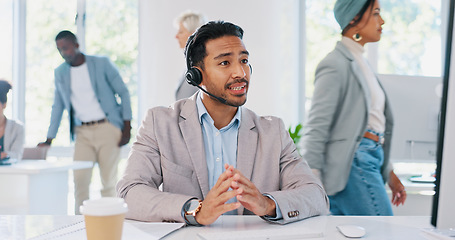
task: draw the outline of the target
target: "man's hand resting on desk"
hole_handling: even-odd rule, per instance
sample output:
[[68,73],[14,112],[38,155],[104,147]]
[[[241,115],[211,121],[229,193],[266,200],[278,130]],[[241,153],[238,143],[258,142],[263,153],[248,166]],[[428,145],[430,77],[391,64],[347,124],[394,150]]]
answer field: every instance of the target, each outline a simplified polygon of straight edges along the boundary
[[39,147],[50,147],[51,144],[53,140],[52,138],[47,138],[45,142],[41,142],[36,145]]

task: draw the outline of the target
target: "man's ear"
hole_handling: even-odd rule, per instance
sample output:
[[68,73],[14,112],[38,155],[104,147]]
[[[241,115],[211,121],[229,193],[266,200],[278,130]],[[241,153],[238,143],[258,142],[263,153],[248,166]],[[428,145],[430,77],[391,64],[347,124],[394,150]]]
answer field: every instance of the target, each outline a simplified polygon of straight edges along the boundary
[[197,69],[202,73],[204,72],[202,68],[198,66],[192,66]]

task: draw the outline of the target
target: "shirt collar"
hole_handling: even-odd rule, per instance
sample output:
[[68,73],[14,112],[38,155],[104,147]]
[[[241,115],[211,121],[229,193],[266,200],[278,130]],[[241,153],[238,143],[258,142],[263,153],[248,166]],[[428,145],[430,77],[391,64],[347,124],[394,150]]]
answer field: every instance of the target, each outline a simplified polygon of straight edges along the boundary
[[[196,94],[198,94],[196,98],[196,102],[198,113],[199,118],[198,119],[201,125],[203,124],[203,120],[202,122],[204,116],[207,115],[213,125],[214,123],[211,117],[208,113],[202,101],[201,91],[200,91]],[[223,128],[228,128],[236,121],[238,122],[238,126],[239,126],[241,121],[241,116],[242,108],[240,105],[240,108],[239,106],[235,115],[229,124],[225,127]]]
[[358,43],[351,39],[347,37],[343,36],[341,40],[341,41],[348,49],[353,55],[363,55],[363,54],[365,51],[364,47]]

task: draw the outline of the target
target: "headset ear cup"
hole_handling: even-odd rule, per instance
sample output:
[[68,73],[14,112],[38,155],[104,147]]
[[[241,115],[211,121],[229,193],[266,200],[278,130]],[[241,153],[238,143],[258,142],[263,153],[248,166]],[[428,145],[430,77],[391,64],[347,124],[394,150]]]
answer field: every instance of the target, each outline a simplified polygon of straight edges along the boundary
[[187,71],[185,75],[186,79],[186,80],[190,85],[197,86],[201,84],[202,80],[202,74],[199,69],[193,67]]

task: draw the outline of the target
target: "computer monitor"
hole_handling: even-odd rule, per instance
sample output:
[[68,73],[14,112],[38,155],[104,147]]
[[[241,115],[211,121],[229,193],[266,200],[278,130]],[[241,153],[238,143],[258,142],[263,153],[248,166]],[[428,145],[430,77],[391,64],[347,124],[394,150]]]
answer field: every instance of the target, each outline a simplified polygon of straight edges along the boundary
[[447,33],[447,42],[443,81],[443,93],[441,105],[441,113],[438,138],[437,151],[437,163],[435,189],[435,193],[433,201],[433,205],[431,222],[437,229],[451,229],[455,228],[455,188],[453,184],[455,183],[455,58],[454,15],[455,0],[450,0],[448,32]]

